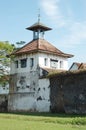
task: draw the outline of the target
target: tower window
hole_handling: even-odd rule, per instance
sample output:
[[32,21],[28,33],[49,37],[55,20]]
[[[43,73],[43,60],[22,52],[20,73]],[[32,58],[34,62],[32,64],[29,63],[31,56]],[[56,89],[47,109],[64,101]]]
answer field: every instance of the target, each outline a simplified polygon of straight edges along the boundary
[[44,65],[47,66],[48,64],[48,59],[46,57],[44,60]]
[[53,68],[57,68],[58,66],[58,60],[56,59],[50,59],[50,66]]
[[27,65],[27,59],[22,59],[21,62],[21,68],[25,68]]
[[30,58],[30,67],[33,67],[34,65],[34,58]]
[[16,60],[15,63],[15,67],[18,68],[18,60]]
[[60,68],[63,68],[63,61],[60,61]]

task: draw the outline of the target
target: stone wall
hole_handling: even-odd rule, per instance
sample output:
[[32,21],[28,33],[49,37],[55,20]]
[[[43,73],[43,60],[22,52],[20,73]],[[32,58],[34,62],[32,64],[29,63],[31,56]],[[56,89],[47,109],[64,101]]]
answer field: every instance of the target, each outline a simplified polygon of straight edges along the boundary
[[50,92],[51,108],[51,112],[63,112],[70,113],[83,114],[85,113],[86,115],[86,71],[81,71],[77,72],[66,72],[54,75],[53,74],[50,78]]

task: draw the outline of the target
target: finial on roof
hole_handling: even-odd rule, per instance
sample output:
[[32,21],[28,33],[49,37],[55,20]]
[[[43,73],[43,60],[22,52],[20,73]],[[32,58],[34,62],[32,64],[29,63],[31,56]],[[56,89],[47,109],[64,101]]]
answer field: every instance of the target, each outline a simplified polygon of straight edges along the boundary
[[40,22],[40,7],[38,10],[38,22]]

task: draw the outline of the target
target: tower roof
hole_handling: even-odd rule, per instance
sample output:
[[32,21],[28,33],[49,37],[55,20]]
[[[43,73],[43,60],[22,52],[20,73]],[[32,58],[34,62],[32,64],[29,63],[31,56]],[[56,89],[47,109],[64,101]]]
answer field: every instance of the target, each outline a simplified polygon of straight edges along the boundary
[[38,52],[49,54],[51,54],[61,56],[66,58],[70,58],[74,56],[73,55],[64,53],[58,49],[50,43],[47,41],[43,39],[35,39],[37,40],[32,40],[32,41],[28,43],[24,46],[12,54],[17,55],[28,54]]
[[39,22],[37,22],[31,26],[26,28],[28,30],[35,31],[33,30],[38,31],[38,29],[46,31],[51,30],[53,29],[48,27],[42,23],[38,21]]

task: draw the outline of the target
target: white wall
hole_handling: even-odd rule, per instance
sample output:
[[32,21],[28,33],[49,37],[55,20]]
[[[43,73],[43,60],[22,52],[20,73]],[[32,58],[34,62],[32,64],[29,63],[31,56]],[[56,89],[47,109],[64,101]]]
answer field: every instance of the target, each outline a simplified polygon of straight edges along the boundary
[[15,87],[15,92],[20,93],[22,93],[27,92],[25,93],[30,92],[35,92],[37,87],[38,87],[38,77],[39,79],[38,72],[36,71],[32,71],[30,72],[19,73],[15,75],[17,76],[11,76],[11,77],[13,81],[12,84],[15,85],[11,87]]
[[[27,58],[27,67],[22,69],[19,63],[19,68],[15,68],[15,63],[14,61],[11,65],[11,74],[15,74],[17,75],[13,75],[13,80],[15,80],[16,85],[14,87],[20,88],[17,91],[16,89],[16,94],[10,95],[9,96],[9,110],[30,111],[48,112],[50,111],[50,89],[49,84],[50,86],[49,79],[39,79],[39,69],[37,69],[38,66],[42,67],[46,67],[50,68],[50,59],[58,60],[56,69],[67,69],[68,67],[67,59],[65,58],[53,55],[40,53],[36,53],[32,54],[24,55],[17,57],[16,57],[15,61],[18,60],[20,64],[20,60],[26,58]],[[32,68],[30,68],[30,58],[34,58],[34,67]],[[48,62],[47,66],[44,65],[44,59],[47,58]],[[60,68],[60,61],[63,61],[63,68]],[[31,93],[35,93],[33,95],[29,94]],[[26,87],[29,86],[28,88]],[[23,81],[22,79],[23,77]]]
[[15,93],[17,94],[9,94],[8,103],[8,110],[11,111],[33,111],[34,107],[33,109],[34,99],[34,93],[26,93],[22,94],[18,93],[19,94]]
[[8,110],[11,111],[32,111],[45,112],[49,112],[50,110],[50,89],[49,84],[50,86],[49,79],[40,79],[38,83],[39,83],[37,87],[35,92],[19,93],[9,94],[8,106]]
[[[49,54],[47,54],[39,53],[39,66],[44,67],[50,68],[51,67],[50,64],[50,59],[58,60],[57,66],[56,69],[61,69],[68,70],[68,62],[67,58],[62,57]],[[47,66],[44,66],[44,58],[47,58],[48,59],[48,63]],[[60,68],[60,61],[63,61],[63,68]]]
[[9,83],[4,86],[4,88],[0,83],[0,94],[8,94],[9,92]]
[[[68,62],[67,58],[62,57],[49,54],[39,53],[33,53],[35,54],[31,54],[19,56],[14,59],[14,61],[11,61],[11,74],[20,73],[32,71],[36,70],[38,65],[41,67],[43,67],[52,68],[56,69],[54,68],[58,69],[61,69],[67,70],[68,68]],[[26,58],[27,58],[27,67],[23,68],[21,68],[20,64],[20,60],[25,58]],[[52,66],[52,67],[51,66],[50,58],[51,59],[58,60],[57,64],[56,62],[57,66],[56,64],[57,67]],[[30,58],[34,58],[34,66],[32,69],[30,66]],[[15,62],[17,59],[19,63],[19,67],[17,69],[15,66]],[[46,57],[48,61],[47,66],[45,66],[44,61],[44,60]],[[60,67],[60,61],[63,61],[63,67],[61,68]]]
[[42,99],[43,100],[38,100],[37,103],[37,110],[40,112],[49,112],[50,110],[50,86],[49,88],[50,84],[49,79],[40,79],[39,82],[40,91],[38,93],[38,97],[41,97]]
[[[18,56],[14,59],[15,60],[11,62],[11,74],[20,73],[22,73],[32,71],[37,69],[38,61],[38,57],[37,53],[33,54],[30,54],[26,55]],[[22,59],[24,59],[27,58],[27,67],[23,68],[21,68],[20,61]],[[30,67],[30,58],[34,58],[34,64],[33,68]],[[16,60],[18,60],[19,66],[20,67],[16,68],[15,63]]]

